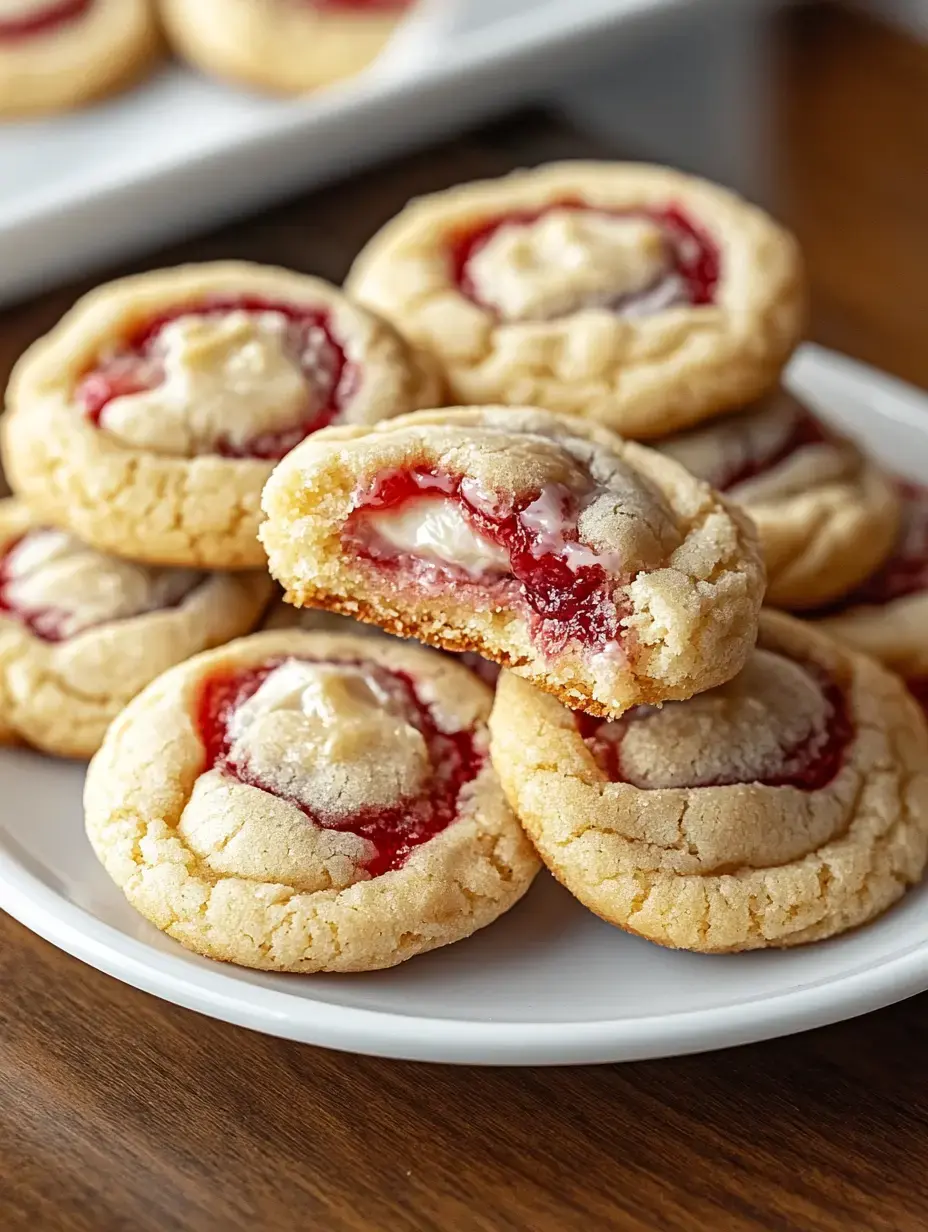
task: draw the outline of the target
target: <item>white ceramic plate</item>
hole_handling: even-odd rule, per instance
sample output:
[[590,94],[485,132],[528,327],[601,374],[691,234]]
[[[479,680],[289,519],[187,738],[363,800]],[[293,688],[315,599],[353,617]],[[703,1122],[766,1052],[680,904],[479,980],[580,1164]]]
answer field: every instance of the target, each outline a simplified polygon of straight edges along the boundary
[[[10,750],[0,756],[0,906],[49,941],[91,965],[149,993],[220,1019],[299,1041],[376,1055],[461,1063],[514,1064],[605,1062],[706,1050],[794,1032],[869,1011],[928,988],[928,884],[912,892],[881,920],[846,937],[793,951],[707,957],[666,951],[604,925],[543,874],[524,902],[498,923],[468,941],[419,958],[388,972],[359,976],[271,976],[224,966],[191,955],[137,916],[97,864],[81,829],[81,767]],[[928,397],[873,370],[809,346],[793,364],[790,382],[833,420],[862,438],[885,462],[915,477],[928,477]]]

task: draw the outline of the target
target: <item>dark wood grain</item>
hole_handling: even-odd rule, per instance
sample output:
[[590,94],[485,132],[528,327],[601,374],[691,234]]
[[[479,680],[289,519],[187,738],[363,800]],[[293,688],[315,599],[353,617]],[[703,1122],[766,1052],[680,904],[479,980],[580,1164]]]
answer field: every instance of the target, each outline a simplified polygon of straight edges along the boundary
[[[60,954],[6,917],[0,917],[0,1228],[5,1232],[271,1232],[312,1229],[322,1232],[561,1232],[618,1229],[622,1232],[923,1232],[928,1223],[928,997],[804,1036],[698,1058],[570,1070],[460,1070],[351,1057],[290,1044],[212,1022],[130,990]],[[784,208],[807,244],[815,291],[814,332],[822,339],[928,384],[928,351],[922,339],[928,312],[927,52],[837,13],[797,14],[785,23],[780,161]],[[530,118],[489,130],[153,258],[151,262],[228,255],[274,260],[339,278],[358,245],[413,192],[588,147],[547,121]],[[71,286],[0,318],[0,369],[52,321],[81,289]]]

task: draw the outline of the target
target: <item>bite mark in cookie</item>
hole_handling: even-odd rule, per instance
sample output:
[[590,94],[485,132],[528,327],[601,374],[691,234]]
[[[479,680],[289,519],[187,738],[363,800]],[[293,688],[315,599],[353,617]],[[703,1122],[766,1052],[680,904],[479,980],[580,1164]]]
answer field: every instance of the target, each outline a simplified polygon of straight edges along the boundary
[[615,716],[631,705],[680,697],[735,674],[750,646],[763,581],[750,530],[716,495],[670,462],[594,427],[539,411],[473,408],[421,413],[393,421],[392,431],[329,428],[305,443],[279,466],[264,492],[267,519],[261,531],[274,572],[293,604],[327,608],[377,623],[389,631],[453,651],[471,651],[519,672],[574,706]]

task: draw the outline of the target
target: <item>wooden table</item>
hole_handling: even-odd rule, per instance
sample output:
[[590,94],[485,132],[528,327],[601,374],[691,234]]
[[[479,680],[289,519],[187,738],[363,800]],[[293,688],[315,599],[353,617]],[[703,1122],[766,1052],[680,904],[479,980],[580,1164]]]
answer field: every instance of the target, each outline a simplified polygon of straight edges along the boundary
[[[928,995],[854,1022],[793,1038],[702,1057],[610,1067],[538,1070],[461,1070],[343,1056],[248,1033],[158,1002],[66,957],[0,916],[0,1228],[5,1232],[213,1232],[308,1230],[323,1232],[566,1232],[573,1229],[794,1232],[915,1232],[928,1226]],[[928,251],[928,54],[856,21],[824,12],[786,20],[780,151],[785,210],[808,245],[816,296],[814,332],[819,337],[928,385]],[[412,193],[552,156],[591,152],[582,141],[537,118],[505,125],[289,206],[153,260],[233,256],[281,262],[338,279],[360,243]],[[70,287],[0,319],[0,363],[7,363],[74,298]]]

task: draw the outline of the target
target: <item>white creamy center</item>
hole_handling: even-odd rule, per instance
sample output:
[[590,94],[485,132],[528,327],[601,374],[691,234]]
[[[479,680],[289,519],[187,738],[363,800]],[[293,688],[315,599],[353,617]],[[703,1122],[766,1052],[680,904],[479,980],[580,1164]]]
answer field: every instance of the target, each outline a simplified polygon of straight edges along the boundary
[[[288,430],[314,410],[315,394],[300,361],[288,345],[289,322],[282,313],[235,310],[223,314],[183,316],[163,326],[154,348],[163,370],[163,379],[152,389],[115,398],[105,407],[100,426],[129,446],[172,455],[187,456],[213,452],[222,441],[240,450],[262,434]],[[315,351],[310,343],[304,362],[325,359],[325,335],[320,329]]]
[[458,502],[441,497],[423,496],[406,501],[400,508],[370,515],[367,524],[377,537],[399,553],[412,555],[434,564],[453,567],[475,578],[491,574],[507,573],[509,569],[509,556],[506,550],[480,534],[469,523]]
[[671,272],[667,242],[659,226],[646,219],[614,217],[592,211],[553,208],[531,224],[515,222],[500,226],[468,261],[468,274],[480,300],[493,306],[504,320],[550,319],[587,307],[612,304],[625,298],[651,292],[644,311],[655,311],[681,299],[684,288],[681,280]]
[[364,808],[383,808],[419,794],[430,772],[428,749],[423,735],[411,722],[400,697],[384,689],[370,670],[350,664],[319,664],[290,659],[270,673],[253,696],[235,711],[230,725],[231,757],[279,794],[291,797],[320,815],[349,816]]
[[532,555],[537,559],[547,555],[552,555],[564,561],[572,571],[588,566],[600,566],[610,572],[618,572],[622,566],[619,553],[598,553],[588,546],[577,541],[575,537],[575,526],[566,519],[564,511],[569,494],[567,488],[554,484],[544,488],[537,499],[523,509],[518,518],[532,537]]
[[28,615],[51,610],[50,622],[59,637],[69,638],[93,626],[173,606],[200,582],[203,575],[194,570],[148,568],[96,552],[65,532],[52,530],[30,532],[7,557],[5,598],[12,607]]
[[0,21],[16,20],[40,15],[53,8],[53,0],[0,0]]

